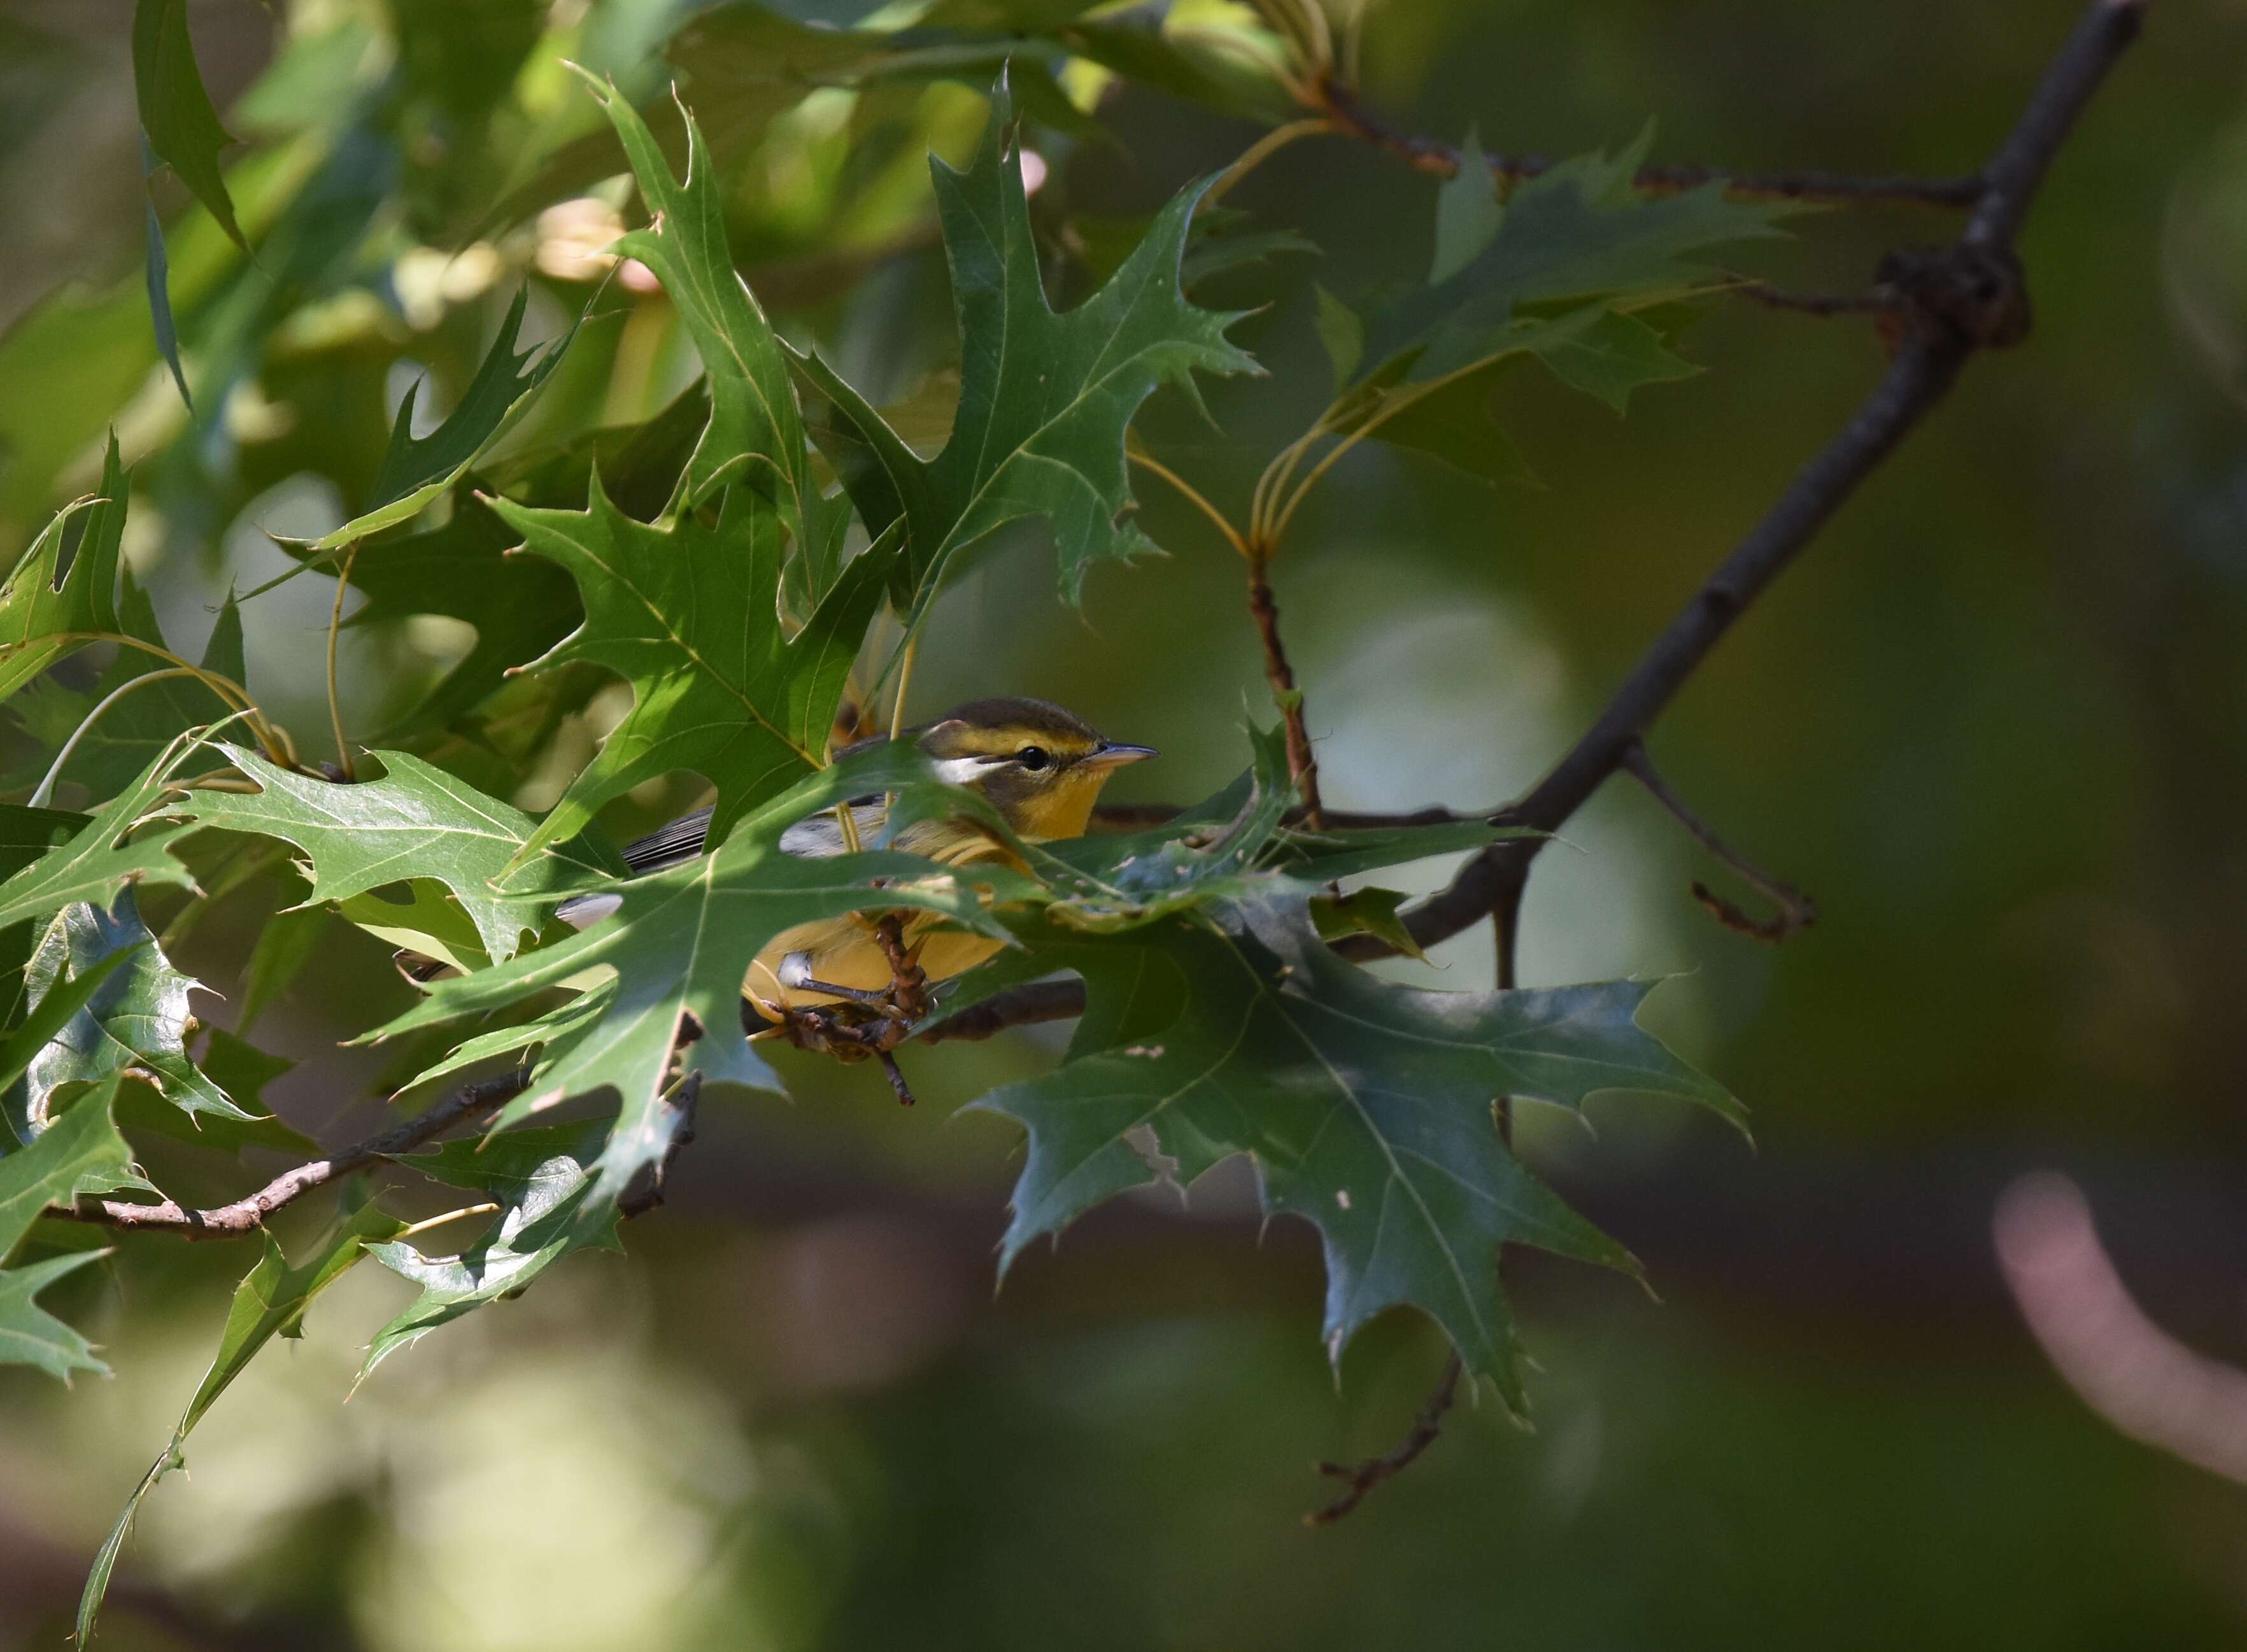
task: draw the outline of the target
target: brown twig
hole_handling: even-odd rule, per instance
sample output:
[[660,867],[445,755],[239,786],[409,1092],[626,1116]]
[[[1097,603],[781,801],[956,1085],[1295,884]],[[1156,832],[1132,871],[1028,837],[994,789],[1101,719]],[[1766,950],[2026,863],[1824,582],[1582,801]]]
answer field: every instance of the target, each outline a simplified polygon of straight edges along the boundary
[[1348,1488],[1331,1502],[1302,1516],[1305,1526],[1316,1526],[1330,1524],[1349,1515],[1375,1487],[1408,1469],[1439,1437],[1444,1418],[1454,1403],[1464,1372],[1463,1362],[1456,1352],[1450,1355],[1442,1374],[1404,1439],[1388,1452],[1349,1466],[1325,1460],[1315,1464],[1319,1473],[1348,1482]]
[[1771,919],[1756,919],[1699,881],[1690,885],[1696,898],[1727,927],[1756,939],[1776,944],[1815,924],[1819,914],[1814,900],[1805,892],[1761,870],[1720,838],[1656,769],[1642,742],[1635,742],[1623,757],[1622,767],[1669,811],[1707,852],[1766,895],[1780,911]]
[[[1744,197],[1834,202],[1902,202],[1953,208],[1977,207],[1993,186],[1994,174],[1929,178],[1904,175],[1863,176],[1818,170],[1766,173],[1737,172],[1693,163],[1654,163],[1641,167],[1633,176],[1636,188],[1651,194],[1676,194],[1721,181],[1731,193]],[[1444,178],[1457,174],[1461,152],[1449,143],[1401,131],[1367,106],[1353,88],[1330,79],[1312,90],[1313,103],[1335,130],[1387,153],[1420,171]],[[1493,176],[1505,182],[1522,181],[1540,175],[1557,164],[1552,156],[1532,154],[1485,156]]]
[[1742,276],[1727,290],[1769,308],[1826,317],[1892,312],[1904,307],[1908,301],[1900,294],[1882,284],[1862,293],[1807,293],[1782,289],[1760,279]]
[[[693,1143],[702,1073],[697,1068],[685,1074],[670,1096],[661,1103],[679,1119],[660,1159],[650,1168],[643,1185],[627,1190],[616,1204],[619,1219],[632,1219],[665,1205],[668,1181],[682,1150]],[[693,1041],[681,1038],[681,1047]]]
[[529,1076],[520,1070],[470,1084],[417,1116],[342,1151],[288,1171],[256,1192],[229,1205],[202,1210],[185,1208],[174,1201],[141,1205],[106,1199],[85,1199],[72,1207],[55,1206],[47,1215],[129,1230],[174,1232],[190,1239],[238,1237],[259,1229],[272,1214],[311,1191],[360,1170],[401,1155],[432,1140],[454,1125],[491,1110],[522,1092]]
[[1305,823],[1314,831],[1325,829],[1314,750],[1308,733],[1303,701],[1280,633],[1278,607],[1267,575],[1267,558],[1252,554],[1249,558],[1248,606],[1261,640],[1267,678],[1283,720],[1290,771],[1302,802]]

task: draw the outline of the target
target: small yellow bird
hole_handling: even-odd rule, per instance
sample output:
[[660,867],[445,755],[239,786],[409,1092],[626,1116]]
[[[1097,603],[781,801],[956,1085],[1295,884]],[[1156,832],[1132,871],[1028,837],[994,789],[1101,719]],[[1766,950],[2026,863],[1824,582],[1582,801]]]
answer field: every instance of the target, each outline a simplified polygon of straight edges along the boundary
[[[1075,714],[1055,704],[1029,698],[1005,697],[968,701],[933,721],[904,732],[936,761],[940,778],[980,793],[1022,840],[1044,841],[1081,836],[1103,785],[1117,768],[1158,754],[1151,747],[1110,741]],[[771,1021],[786,1010],[841,1002],[877,1002],[893,983],[893,969],[867,919],[849,917],[797,926],[775,938],[750,966],[742,992]],[[921,912],[904,922],[904,942],[929,980],[948,980],[994,954],[1002,942],[947,926],[941,916]],[[916,821],[891,847],[948,866],[994,862],[1020,864],[1012,852],[970,820]],[[683,817],[625,848],[623,857],[636,874],[677,865],[704,853],[710,809]],[[780,841],[784,852],[808,859],[838,855],[846,846],[837,815],[823,812],[789,828]],[[860,843],[877,842],[885,818],[884,801],[878,796],[853,800],[850,813]],[[593,898],[562,914],[581,927],[599,915]],[[863,741],[838,756],[875,743]]]

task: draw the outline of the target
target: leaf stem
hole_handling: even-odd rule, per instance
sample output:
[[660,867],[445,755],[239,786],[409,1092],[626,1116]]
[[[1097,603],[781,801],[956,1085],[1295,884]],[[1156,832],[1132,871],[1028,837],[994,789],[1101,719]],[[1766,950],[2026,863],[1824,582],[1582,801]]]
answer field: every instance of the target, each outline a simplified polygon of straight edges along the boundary
[[1292,121],[1270,130],[1249,147],[1210,186],[1197,208],[1197,213],[1218,202],[1251,172],[1276,153],[1301,139],[1340,131],[1332,117],[1320,115]]
[[338,687],[338,664],[339,635],[344,607],[356,560],[364,541],[357,538],[351,543],[339,570],[326,645],[326,690],[339,768],[346,783],[355,782],[356,775],[343,720]]
[[123,632],[89,631],[54,633],[55,640],[109,643],[132,647],[164,661],[197,678],[218,697],[233,707],[246,718],[265,755],[276,761],[296,768],[293,747],[284,743],[284,736],[259,707],[244,686],[222,674],[192,664],[170,650]]
[[1247,543],[1225,515],[1199,490],[1168,467],[1134,446],[1128,453],[1129,459],[1167,483],[1201,511],[1237,553],[1246,558],[1249,554]]
[[27,800],[28,808],[46,808],[68,761],[79,744],[106,712],[134,689],[163,679],[199,675],[193,668],[174,666],[134,677],[113,689],[90,710],[62,746],[51,765]]

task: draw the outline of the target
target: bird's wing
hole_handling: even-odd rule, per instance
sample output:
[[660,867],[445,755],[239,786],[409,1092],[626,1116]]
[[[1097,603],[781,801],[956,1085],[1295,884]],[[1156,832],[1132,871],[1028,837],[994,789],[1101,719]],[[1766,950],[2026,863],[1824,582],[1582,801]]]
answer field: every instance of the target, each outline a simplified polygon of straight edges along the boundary
[[634,875],[661,870],[694,858],[704,852],[712,809],[706,808],[681,817],[626,846],[621,853],[627,866]]

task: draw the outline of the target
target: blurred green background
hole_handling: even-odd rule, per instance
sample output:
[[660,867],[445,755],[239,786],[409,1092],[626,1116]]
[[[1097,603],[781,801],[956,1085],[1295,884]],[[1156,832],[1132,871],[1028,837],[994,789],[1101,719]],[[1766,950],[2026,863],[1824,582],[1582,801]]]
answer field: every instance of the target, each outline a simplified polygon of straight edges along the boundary
[[[2219,1358],[2247,1359],[2247,10],[2233,0],[2166,0],[2064,154],[2021,247],[2039,317],[2027,347],[1977,363],[1942,410],[1727,641],[1655,731],[1651,747],[1678,788],[1738,846],[1814,893],[1822,917],[1773,951],[1718,927],[1692,900],[1696,877],[1740,892],[1628,781],[1576,819],[1530,887],[1522,973],[1535,983],[1674,973],[1653,1019],[1754,1109],[1757,1148],[1681,1109],[1613,1100],[1596,1137],[1532,1110],[1522,1139],[1536,1164],[1647,1263],[1659,1301],[1622,1280],[1517,1255],[1507,1265],[1540,1369],[1529,1433],[1464,1405],[1426,1459],[1325,1531],[1297,1517],[1322,1498],[1311,1463],[1388,1446],[1407,1427],[1444,1350],[1428,1326],[1385,1321],[1350,1350],[1337,1383],[1315,1337],[1322,1275],[1308,1235],[1262,1228],[1238,1164],[1192,1197],[1125,1198],[1026,1259],[994,1295],[993,1250],[1018,1148],[1012,1129],[958,1103],[1052,1056],[1035,1033],[921,1053],[922,1106],[890,1102],[878,1074],[803,1061],[792,1104],[707,1109],[668,1206],[594,1256],[384,1367],[347,1404],[357,1349],[409,1293],[372,1268],[335,1291],[223,1401],[149,1505],[104,1624],[117,1649],[2233,1647],[2247,1642],[2247,1492],[2130,1442],[2052,1373],[2004,1291],[1989,1237],[1998,1193],[2024,1171],[2076,1177],[2118,1266],[2161,1323]],[[1570,741],[1649,638],[1854,406],[1882,365],[1861,322],[1718,306],[1685,336],[1701,378],[1643,393],[1625,421],[1531,373],[1503,393],[1537,486],[1496,493],[1387,451],[1360,454],[1308,506],[1275,575],[1329,799],[1343,808],[1495,804],[1523,790]],[[426,174],[362,242],[323,244],[302,220],[260,260],[311,294],[201,425],[188,424],[142,331],[128,350],[53,322],[58,306],[140,306],[140,175],[124,0],[19,0],[0,6],[0,528],[10,547],[81,485],[85,447],[114,406],[156,522],[128,549],[189,652],[229,582],[287,565],[259,537],[339,521],[404,388],[427,367],[442,382],[478,352],[512,290],[522,247],[475,242],[497,195],[467,150],[412,145],[323,188]],[[2005,129],[2077,10],[2073,0],[1376,0],[1363,36],[1367,94],[1403,125],[1498,151],[1593,149],[1658,121],[1655,156],[1745,167],[1970,171]],[[1028,692],[1062,700],[1165,759],[1130,772],[1118,794],[1184,800],[1221,784],[1243,760],[1238,725],[1269,711],[1239,568],[1192,511],[1143,479],[1145,518],[1171,556],[1095,575],[1087,620],[1052,599],[1028,543],[951,597],[914,702]],[[0,1370],[0,1648],[58,1646],[85,1565],[208,1358],[241,1259],[160,1246],[130,1275],[87,1280],[72,1316],[119,1376],[69,1390]],[[1335,140],[1305,142],[1258,170],[1231,200],[1326,255],[1294,256],[1212,282],[1204,302],[1260,307],[1235,331],[1273,371],[1210,388],[1214,428],[1181,399],[1143,420],[1154,451],[1238,507],[1264,458],[1318,410],[1312,283],[1358,291],[1424,267],[1436,184]],[[818,339],[888,400],[953,349],[940,256],[929,245],[870,259],[854,285],[806,258],[839,245],[881,250],[925,212],[922,142],[958,154],[982,102],[956,85],[917,92],[896,164],[838,206],[832,121],[768,138],[735,184],[737,252],[792,334]],[[1258,129],[1131,88],[1098,106],[1115,141],[1048,134],[1052,189],[1078,212],[1125,218],[1227,163]],[[259,1030],[300,1066],[266,1095],[292,1121],[337,1133],[371,1118],[372,1066],[332,1043],[372,1020],[380,949],[343,927]],[[612,420],[642,416],[693,371],[658,297],[618,299],[553,392]],[[1902,207],[1796,219],[1752,272],[1800,289],[1850,290],[1888,248],[1951,233],[1943,214]],[[241,98],[283,40],[382,34],[416,7],[190,9],[222,107]],[[252,614],[252,683],[304,730],[324,729],[318,654],[333,587],[311,579]],[[682,10],[655,0],[556,6],[574,56],[659,84],[649,56]],[[348,634],[346,693],[371,709],[464,645],[438,624]],[[233,116],[263,136],[236,169],[288,168],[324,84],[315,52]],[[185,966],[230,991],[244,942],[272,910],[229,908],[186,948]],[[582,101],[542,43],[516,76],[520,113],[568,121]],[[260,336],[248,286],[198,314],[199,363]],[[1487,986],[1486,932],[1442,947],[1431,980]],[[174,235],[174,298],[215,251]],[[542,288],[533,323],[552,333],[563,302]]]

